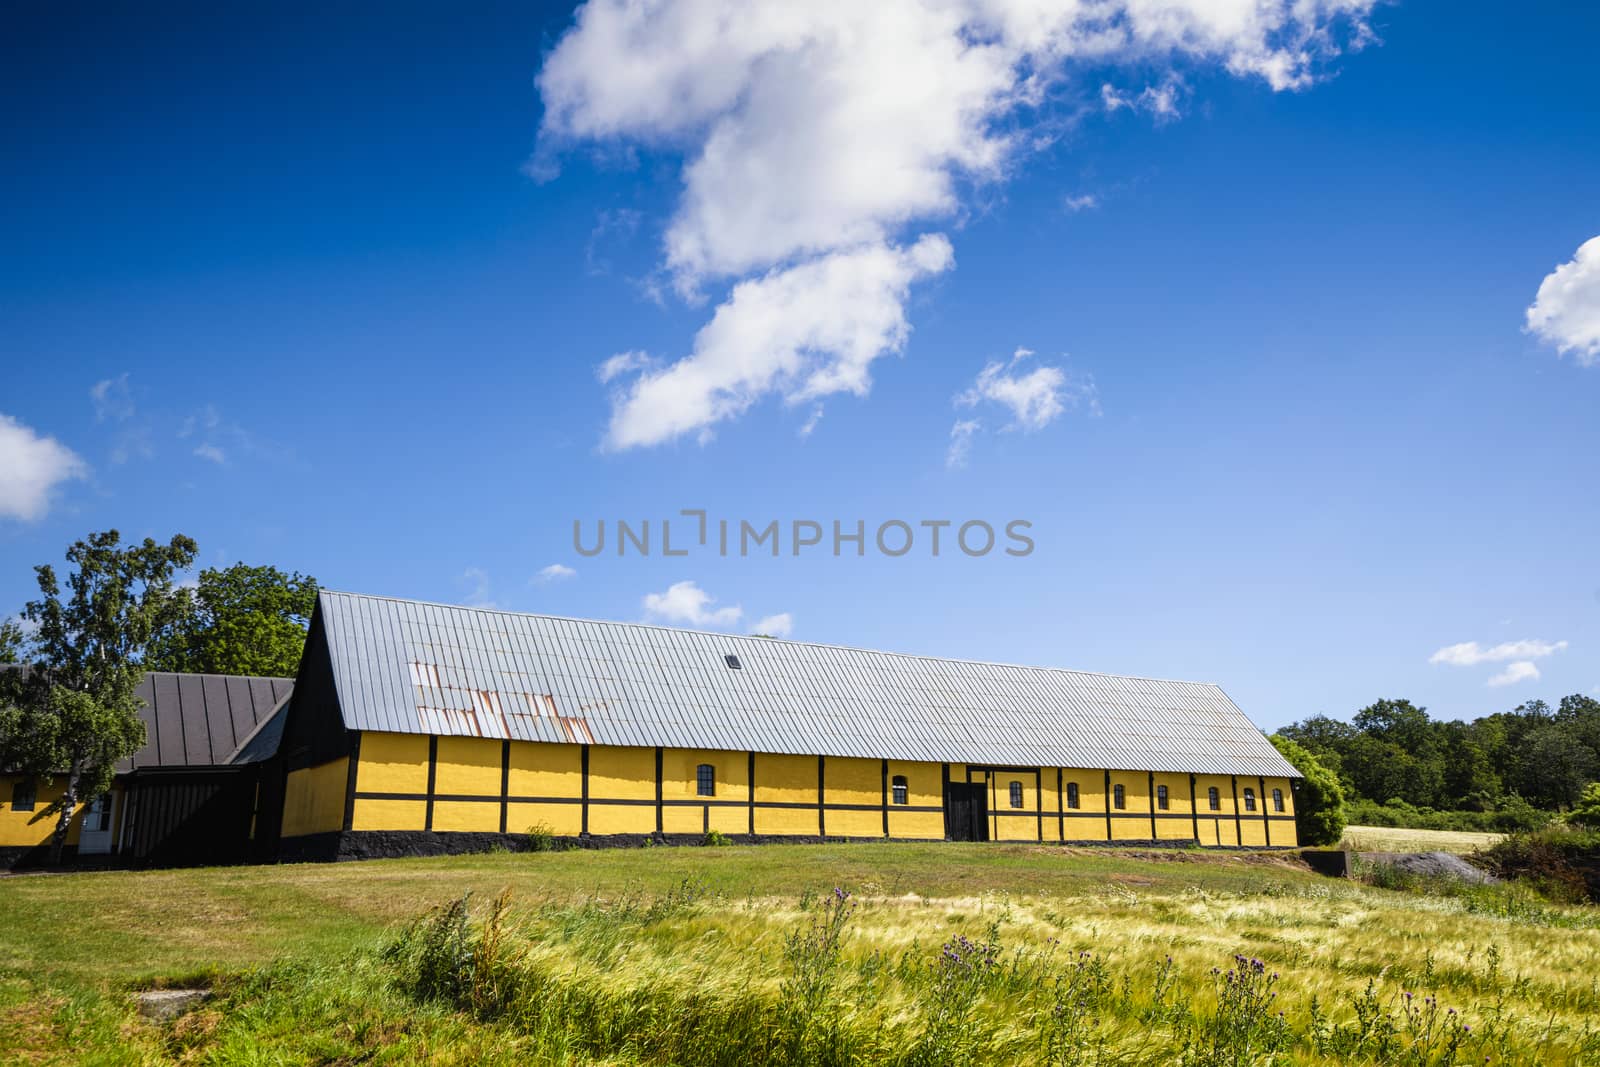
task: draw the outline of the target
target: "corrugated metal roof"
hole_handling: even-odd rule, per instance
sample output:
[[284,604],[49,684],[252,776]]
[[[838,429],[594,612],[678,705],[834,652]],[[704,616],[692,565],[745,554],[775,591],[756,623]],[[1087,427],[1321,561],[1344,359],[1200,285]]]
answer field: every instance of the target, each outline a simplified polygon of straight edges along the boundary
[[[351,729],[611,745],[677,747],[922,761],[1263,776],[1299,776],[1217,685],[949,659],[653,626],[484,610],[323,590],[319,602],[345,726]],[[727,655],[738,656],[742,669],[726,666]]]
[[281,703],[293,688],[294,679],[148,672],[136,692],[143,702],[139,713],[146,726],[146,744],[130,758],[117,764],[117,772],[152,767],[198,766],[226,764],[238,748]]

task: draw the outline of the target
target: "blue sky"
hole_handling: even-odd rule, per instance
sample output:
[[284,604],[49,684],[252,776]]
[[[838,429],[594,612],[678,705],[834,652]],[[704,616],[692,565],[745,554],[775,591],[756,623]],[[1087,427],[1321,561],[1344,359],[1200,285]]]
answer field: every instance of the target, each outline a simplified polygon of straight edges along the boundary
[[[27,13],[8,33],[0,271],[0,616],[31,595],[31,569],[92,529],[198,539],[204,564],[272,563],[347,590],[594,617],[781,629],[807,640],[1218,682],[1263,726],[1405,695],[1448,717],[1472,717],[1537,697],[1600,690],[1599,246],[1600,148],[1589,47],[1600,11],[1572,4],[1319,3],[1309,24],[1230,21],[1227,6],[1150,0],[1109,27],[1024,27],[978,12],[958,34],[908,1],[898,23],[771,26],[750,15],[738,38],[702,40],[709,0],[621,27],[615,10],[497,8],[292,12]],[[735,521],[866,521],[867,555],[735,556],[579,556],[573,522],[663,520],[688,507]],[[1030,521],[1030,556],[875,552],[870,531],[886,520]]]

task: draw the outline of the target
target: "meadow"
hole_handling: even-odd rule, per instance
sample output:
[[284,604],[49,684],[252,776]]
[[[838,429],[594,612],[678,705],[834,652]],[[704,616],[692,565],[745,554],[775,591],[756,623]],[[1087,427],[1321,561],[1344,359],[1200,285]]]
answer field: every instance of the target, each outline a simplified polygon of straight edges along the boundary
[[[1312,875],[1289,856],[986,845],[879,843],[532,853],[360,863],[0,878],[0,1060],[36,1063],[1028,1064],[1600,1063],[1600,911],[1552,904],[1515,887],[1384,889]],[[196,984],[212,990],[205,1005],[172,1021],[145,1021],[134,1009],[135,990]]]
[[1352,825],[1345,828],[1341,847],[1358,852],[1398,852],[1441,851],[1464,854],[1487,847],[1505,838],[1506,834],[1490,832],[1439,830],[1393,827],[1377,827]]

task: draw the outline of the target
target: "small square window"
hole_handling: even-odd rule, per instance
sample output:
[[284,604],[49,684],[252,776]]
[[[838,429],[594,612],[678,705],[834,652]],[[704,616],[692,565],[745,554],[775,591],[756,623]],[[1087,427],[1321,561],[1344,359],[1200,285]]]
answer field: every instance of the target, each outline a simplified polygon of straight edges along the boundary
[[726,665],[729,669],[738,670],[742,669],[742,665],[737,655],[732,654],[724,655],[724,660]]

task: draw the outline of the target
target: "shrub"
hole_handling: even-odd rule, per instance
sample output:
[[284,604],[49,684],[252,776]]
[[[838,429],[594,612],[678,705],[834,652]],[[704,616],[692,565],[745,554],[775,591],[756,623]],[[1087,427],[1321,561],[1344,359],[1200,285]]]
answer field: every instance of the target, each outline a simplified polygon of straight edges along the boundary
[[729,845],[732,843],[730,838],[720,831],[713,829],[706,833],[702,843],[706,846],[715,847],[720,847]]
[[1335,844],[1341,839],[1346,822],[1344,793],[1337,776],[1300,744],[1279,735],[1268,738],[1288,762],[1295,766],[1303,777],[1294,787],[1294,803],[1297,835],[1300,845],[1319,846]]
[[1476,854],[1473,858],[1499,877],[1519,880],[1551,898],[1570,902],[1600,899],[1600,832],[1550,827],[1533,833],[1515,833]]
[[559,850],[559,843],[551,827],[543,823],[538,823],[529,827],[527,831],[531,850],[535,852],[552,852]]
[[1568,815],[1568,820],[1577,826],[1600,830],[1600,781],[1589,784],[1584,790]]

